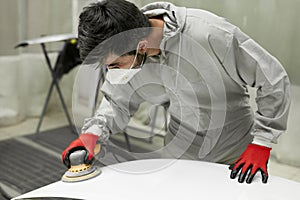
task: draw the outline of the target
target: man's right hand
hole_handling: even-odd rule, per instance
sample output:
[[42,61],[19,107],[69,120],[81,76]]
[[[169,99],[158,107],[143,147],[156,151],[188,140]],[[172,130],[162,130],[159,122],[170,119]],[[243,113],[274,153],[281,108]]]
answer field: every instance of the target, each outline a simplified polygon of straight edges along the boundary
[[93,162],[94,158],[94,151],[96,144],[96,143],[99,138],[100,137],[96,135],[91,133],[82,133],[78,138],[71,142],[69,146],[62,152],[62,160],[65,166],[69,168],[71,167],[71,164],[69,158],[70,154],[78,150],[86,150],[87,152],[86,156],[84,160],[85,164],[90,164]]

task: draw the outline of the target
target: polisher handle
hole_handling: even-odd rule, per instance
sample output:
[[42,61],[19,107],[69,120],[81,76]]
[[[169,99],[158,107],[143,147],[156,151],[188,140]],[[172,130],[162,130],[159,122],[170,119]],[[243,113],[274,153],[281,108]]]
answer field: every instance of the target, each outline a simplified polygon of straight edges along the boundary
[[[84,163],[84,159],[87,153],[88,153],[87,150],[77,150],[70,154],[69,158],[70,162],[71,166],[80,165]],[[94,155],[98,154],[99,153],[101,149],[101,145],[100,144],[96,144],[94,151]]]
[[73,166],[80,165],[84,163],[84,159],[87,153],[87,151],[85,150],[78,150],[70,154],[69,158],[71,166]]

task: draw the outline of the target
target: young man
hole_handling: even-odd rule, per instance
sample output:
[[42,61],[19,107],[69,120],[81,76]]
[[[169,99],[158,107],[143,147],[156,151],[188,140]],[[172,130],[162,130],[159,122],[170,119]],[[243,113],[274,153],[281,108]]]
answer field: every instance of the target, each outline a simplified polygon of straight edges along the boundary
[[[86,120],[79,138],[71,143],[62,154],[62,159],[66,166],[70,168],[69,157],[70,153],[79,148],[86,148],[89,153],[85,162],[90,163],[94,156],[93,150],[97,141],[104,144],[110,135],[124,130],[130,118],[137,109],[140,103],[145,101],[166,106],[171,117],[166,138],[166,151],[171,156],[231,164],[231,178],[239,177],[237,181],[251,183],[257,171],[261,171],[262,180],[265,184],[268,178],[267,165],[269,158],[272,143],[276,143],[280,134],[286,130],[287,119],[290,103],[289,82],[287,74],[279,62],[250,38],[233,25],[229,23],[224,19],[204,10],[179,7],[167,2],[151,3],[140,10],[132,3],[122,0],[109,0],[97,2],[85,8],[80,17],[78,36],[81,58],[87,62],[100,61],[102,67],[106,67],[107,71],[106,80],[102,88],[105,97],[102,102],[95,116]],[[258,109],[254,115],[250,107],[247,86],[258,88],[256,101]],[[122,32],[124,36],[117,37]]]

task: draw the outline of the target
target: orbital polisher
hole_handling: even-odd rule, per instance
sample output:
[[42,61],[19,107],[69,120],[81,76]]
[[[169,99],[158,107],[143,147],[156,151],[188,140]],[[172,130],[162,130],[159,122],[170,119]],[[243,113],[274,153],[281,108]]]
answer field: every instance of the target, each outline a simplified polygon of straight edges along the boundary
[[[101,174],[101,169],[98,167],[93,165],[95,164],[93,163],[89,165],[84,163],[84,159],[88,151],[84,150],[78,150],[70,154],[69,158],[71,166],[65,173],[62,177],[61,180],[64,182],[77,182],[87,180],[95,177]],[[100,152],[100,145],[96,145],[95,152],[94,156]]]

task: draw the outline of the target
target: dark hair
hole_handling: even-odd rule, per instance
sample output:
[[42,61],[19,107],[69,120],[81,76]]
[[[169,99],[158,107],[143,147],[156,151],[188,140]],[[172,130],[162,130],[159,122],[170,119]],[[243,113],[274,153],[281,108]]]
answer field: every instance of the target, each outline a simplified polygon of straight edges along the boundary
[[128,52],[133,50],[136,46],[138,41],[147,35],[149,33],[127,34],[127,38],[119,38],[120,41],[116,40],[112,40],[108,41],[111,37],[119,33],[130,30],[140,28],[147,27],[151,27],[148,19],[134,4],[124,0],[103,0],[98,2],[90,4],[89,6],[85,7],[79,18],[78,35],[78,40],[81,60],[85,60],[86,58],[92,51],[98,45],[104,42],[110,43],[106,45],[106,52],[94,52],[94,58],[98,53],[98,56],[106,56],[103,54],[113,53],[120,55],[119,53],[125,49],[120,50],[120,45],[125,46],[128,50]]

